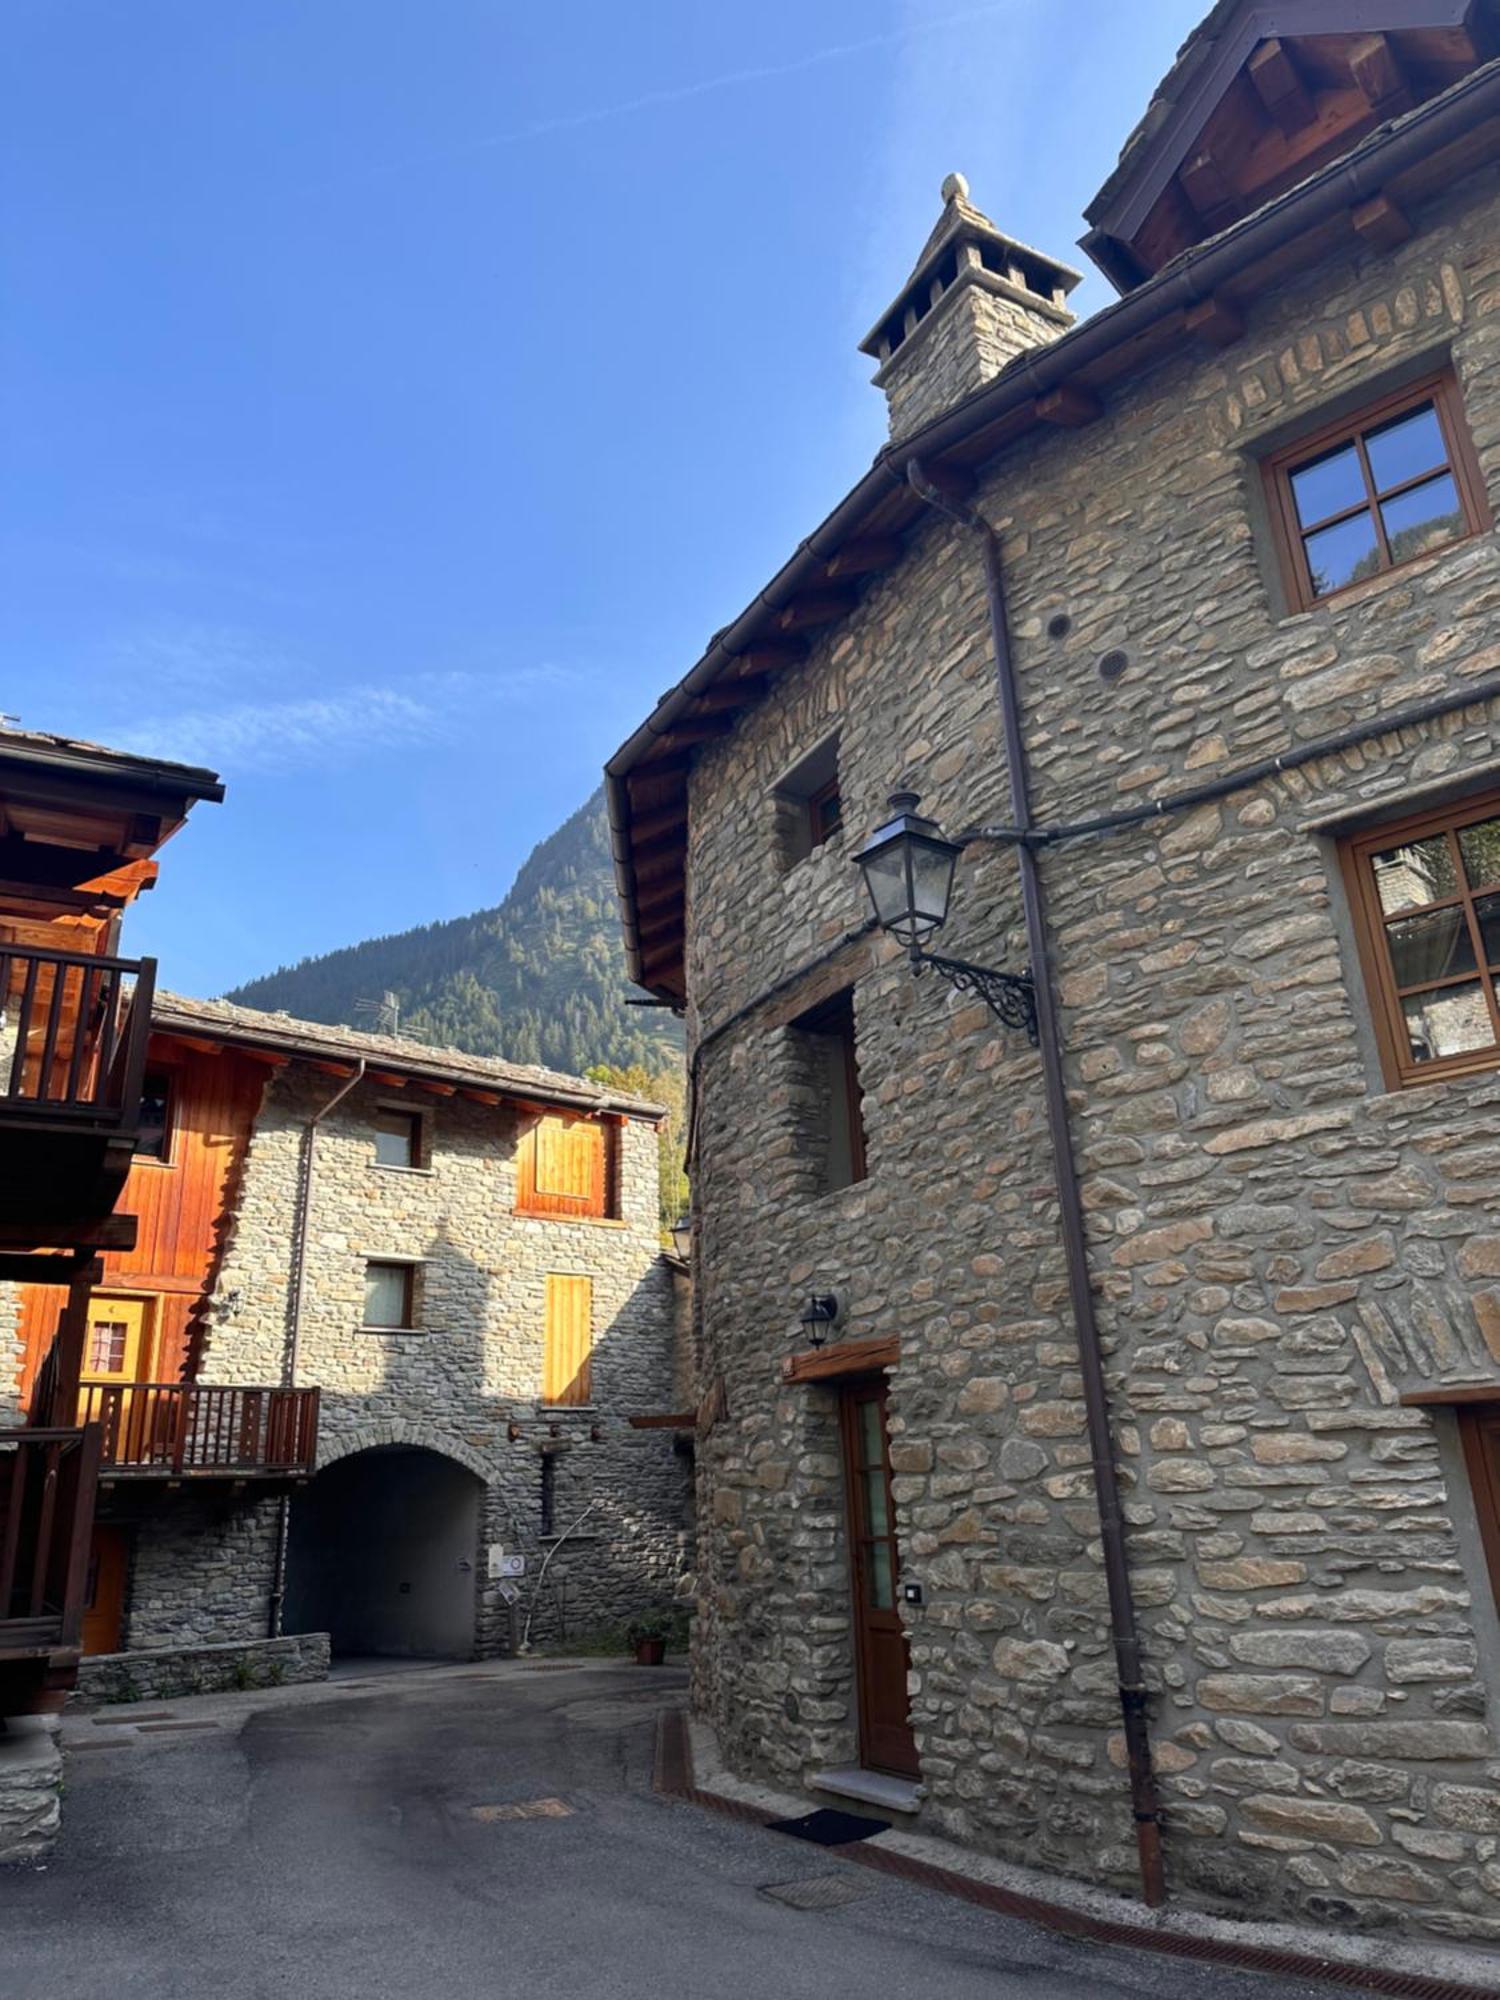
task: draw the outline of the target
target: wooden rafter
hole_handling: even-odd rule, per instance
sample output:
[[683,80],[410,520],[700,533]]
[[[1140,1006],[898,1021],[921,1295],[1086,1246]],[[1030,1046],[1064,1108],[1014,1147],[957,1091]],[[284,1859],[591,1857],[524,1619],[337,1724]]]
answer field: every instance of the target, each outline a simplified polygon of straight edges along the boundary
[[904,554],[904,544],[899,538],[891,536],[870,536],[850,539],[824,566],[830,581],[879,572],[893,566]]
[[1385,34],[1373,33],[1359,37],[1351,42],[1348,53],[1350,75],[1372,109],[1381,120],[1394,117],[1409,109],[1413,101],[1412,91],[1399,57],[1389,38]]
[[1064,428],[1080,428],[1098,419],[1102,414],[1102,403],[1092,391],[1080,384],[1065,383],[1037,399],[1035,407],[1038,420]]
[[788,633],[796,633],[836,622],[848,615],[857,601],[851,592],[826,591],[802,595],[776,614],[773,622],[777,630]]
[[1301,76],[1292,50],[1277,37],[1262,43],[1250,58],[1247,69],[1250,80],[1265,110],[1283,133],[1290,137],[1312,122],[1316,114],[1312,97]]
[[1363,241],[1380,250],[1393,250],[1412,236],[1411,222],[1399,204],[1389,195],[1383,193],[1356,205],[1350,212],[1350,222]]
[[1245,331],[1243,317],[1233,301],[1220,294],[1201,301],[1184,314],[1184,326],[1188,332],[1216,348],[1224,348],[1239,340]]

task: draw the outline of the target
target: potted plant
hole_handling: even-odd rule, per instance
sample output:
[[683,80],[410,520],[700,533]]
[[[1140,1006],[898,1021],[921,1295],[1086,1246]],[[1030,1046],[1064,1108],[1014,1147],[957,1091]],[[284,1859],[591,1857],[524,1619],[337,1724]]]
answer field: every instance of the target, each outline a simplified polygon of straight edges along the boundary
[[657,1612],[642,1614],[630,1622],[626,1629],[627,1642],[634,1647],[636,1663],[643,1665],[661,1665],[664,1661],[671,1622],[667,1615]]

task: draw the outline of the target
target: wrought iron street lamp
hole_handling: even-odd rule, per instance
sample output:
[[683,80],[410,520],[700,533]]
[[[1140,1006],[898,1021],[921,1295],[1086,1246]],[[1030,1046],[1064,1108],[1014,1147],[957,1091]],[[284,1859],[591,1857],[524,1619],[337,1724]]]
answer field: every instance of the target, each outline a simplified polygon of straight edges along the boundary
[[914,974],[929,966],[957,990],[977,992],[1004,1027],[1024,1028],[1033,1047],[1038,1041],[1034,987],[1030,974],[1012,974],[927,952],[924,942],[946,922],[959,845],[944,838],[937,823],[919,814],[920,796],[907,790],[890,795],[891,818],[874,833],[857,856],[878,922],[906,948]]
[[813,1293],[807,1299],[800,1317],[800,1324],[810,1347],[820,1348],[824,1345],[830,1328],[837,1319],[839,1307],[837,1295],[832,1293]]
[[683,1263],[689,1263],[692,1245],[692,1221],[690,1213],[684,1212],[671,1227],[671,1233],[675,1253]]

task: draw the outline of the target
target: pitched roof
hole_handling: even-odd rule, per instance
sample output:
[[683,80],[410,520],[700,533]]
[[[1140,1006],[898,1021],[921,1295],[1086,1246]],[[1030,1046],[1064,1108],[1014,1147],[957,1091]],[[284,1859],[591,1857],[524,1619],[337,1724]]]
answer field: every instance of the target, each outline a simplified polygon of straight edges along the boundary
[[663,1105],[549,1068],[472,1055],[459,1049],[427,1046],[399,1036],[371,1033],[299,1019],[284,1013],[251,1009],[224,1001],[205,1001],[158,991],[151,1017],[156,1032],[266,1049],[306,1059],[365,1063],[391,1074],[444,1081],[580,1110],[615,1112],[656,1121],[666,1115]]
[[187,796],[215,801],[223,797],[223,787],[216,773],[208,769],[150,757],[52,733],[0,726],[0,760],[59,769],[91,778],[116,779],[183,792]]

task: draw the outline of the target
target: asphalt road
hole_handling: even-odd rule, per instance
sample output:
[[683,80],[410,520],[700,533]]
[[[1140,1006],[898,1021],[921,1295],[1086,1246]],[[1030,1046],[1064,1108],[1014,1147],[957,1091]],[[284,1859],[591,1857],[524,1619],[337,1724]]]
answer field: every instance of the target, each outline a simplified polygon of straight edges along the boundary
[[[133,1726],[72,1721],[63,1844],[44,1871],[0,1871],[0,1995],[5,2000],[380,2000],[435,1995],[536,2000],[839,2000],[889,1995],[891,2000],[1118,2000],[1328,2000],[1333,1990],[1079,1944],[858,1867],[815,1847],[651,1792],[655,1711],[680,1697],[681,1674],[609,1665],[407,1674],[263,1696],[175,1703],[168,1712],[118,1710]],[[787,1886],[837,1907],[794,1909],[766,1892]],[[488,1809],[557,1802],[522,1818]]]

